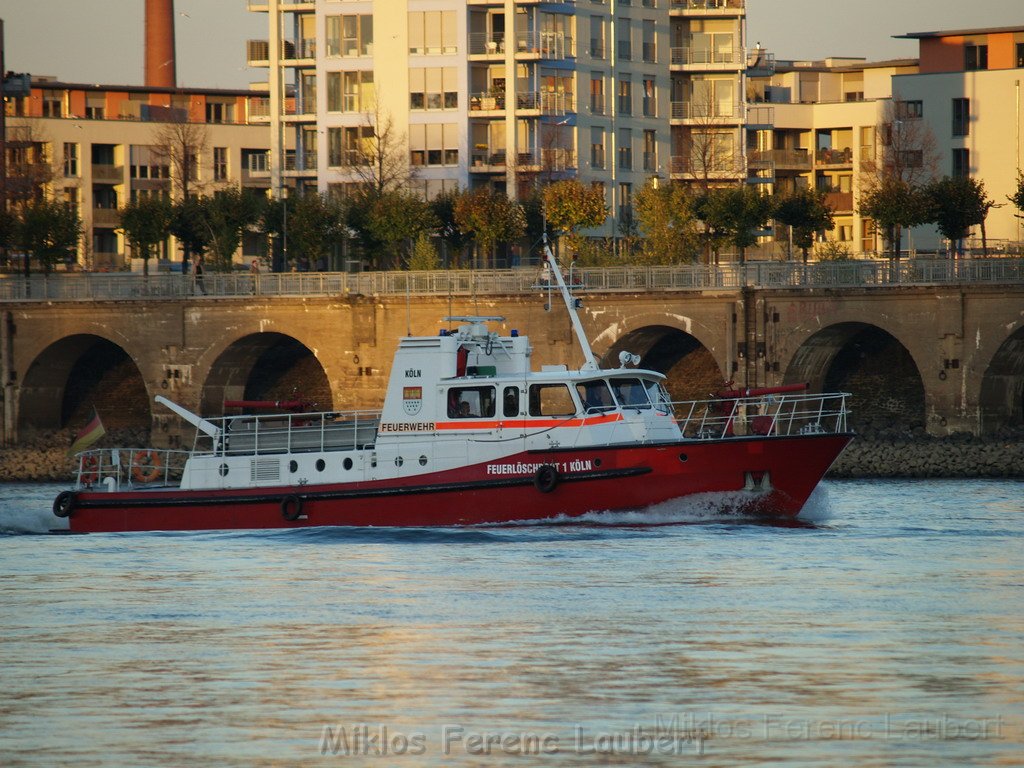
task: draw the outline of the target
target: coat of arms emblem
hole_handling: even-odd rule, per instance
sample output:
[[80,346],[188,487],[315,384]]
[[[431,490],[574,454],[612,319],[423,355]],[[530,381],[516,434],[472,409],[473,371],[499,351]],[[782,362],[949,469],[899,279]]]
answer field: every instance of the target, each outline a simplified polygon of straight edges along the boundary
[[412,416],[418,414],[422,406],[422,387],[417,386],[413,387],[403,387],[403,404],[406,414]]

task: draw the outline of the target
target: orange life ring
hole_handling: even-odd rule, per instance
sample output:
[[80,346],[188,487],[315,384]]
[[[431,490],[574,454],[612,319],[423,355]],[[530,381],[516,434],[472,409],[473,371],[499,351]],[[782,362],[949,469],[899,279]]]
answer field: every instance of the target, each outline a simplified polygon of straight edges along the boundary
[[79,475],[80,482],[86,484],[91,484],[97,481],[99,474],[99,462],[98,457],[94,454],[86,454],[81,457]]
[[152,449],[137,450],[132,456],[132,464],[131,475],[134,480],[141,483],[148,483],[157,480],[162,474],[163,462],[159,453]]

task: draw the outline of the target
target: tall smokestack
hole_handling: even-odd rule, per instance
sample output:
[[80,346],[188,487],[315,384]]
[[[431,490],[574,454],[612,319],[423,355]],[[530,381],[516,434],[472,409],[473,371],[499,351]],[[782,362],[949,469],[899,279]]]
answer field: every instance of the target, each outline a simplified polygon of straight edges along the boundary
[[145,11],[145,85],[149,87],[176,87],[176,71],[173,0],[146,0]]

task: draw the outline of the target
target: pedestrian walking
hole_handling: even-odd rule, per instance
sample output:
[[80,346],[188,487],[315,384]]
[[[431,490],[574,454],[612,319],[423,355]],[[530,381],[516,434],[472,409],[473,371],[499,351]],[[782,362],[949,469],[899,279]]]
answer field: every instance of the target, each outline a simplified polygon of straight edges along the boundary
[[251,279],[251,292],[254,296],[259,293],[260,267],[259,263],[257,259],[253,259],[250,264],[249,270]]
[[203,279],[204,273],[204,265],[202,257],[203,256],[197,255],[194,260],[193,271],[195,278],[195,285],[196,291],[206,295]]

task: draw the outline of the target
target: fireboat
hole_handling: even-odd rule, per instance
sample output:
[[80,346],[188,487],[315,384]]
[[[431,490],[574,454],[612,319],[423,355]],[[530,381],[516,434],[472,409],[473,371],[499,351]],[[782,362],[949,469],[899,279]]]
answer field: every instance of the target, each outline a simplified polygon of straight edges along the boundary
[[56,496],[52,513],[68,520],[71,532],[263,529],[315,526],[457,526],[567,520],[605,511],[642,511],[663,502],[699,495],[720,510],[786,523],[794,522],[814,488],[853,437],[847,426],[846,393],[808,394],[806,384],[750,389],[727,388],[706,400],[671,402],[662,373],[637,367],[640,357],[623,351],[615,368],[600,367],[577,314],[581,302],[570,289],[549,247],[544,248],[552,285],[564,302],[584,361],[577,370],[564,365],[531,366],[530,338],[511,329],[507,336],[489,328],[503,317],[456,316],[443,319],[454,326],[435,335],[400,338],[381,411],[308,411],[299,403],[233,402],[243,413],[205,418],[159,395],[156,400],[196,429],[191,450],[144,447],[103,448],[79,452],[74,487]]

